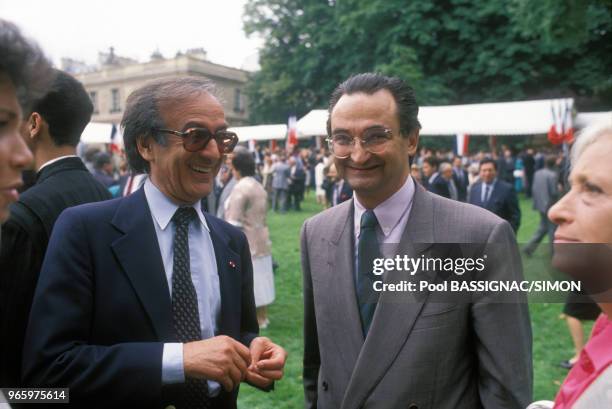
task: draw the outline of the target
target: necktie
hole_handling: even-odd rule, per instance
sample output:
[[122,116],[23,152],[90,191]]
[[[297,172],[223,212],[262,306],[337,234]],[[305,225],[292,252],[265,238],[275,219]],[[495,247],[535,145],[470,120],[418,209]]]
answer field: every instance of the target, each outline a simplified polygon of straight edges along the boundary
[[[177,209],[172,219],[175,226],[173,245],[172,303],[174,327],[178,341],[185,343],[201,339],[201,333],[196,291],[191,278],[188,237],[189,223],[197,217],[194,207],[184,207]],[[187,378],[181,396],[183,403],[180,407],[188,409],[210,408],[210,401],[207,395],[207,385],[206,380]]]
[[358,256],[357,291],[357,295],[361,321],[364,337],[366,337],[369,330],[376,307],[378,293],[373,290],[373,284],[376,279],[372,271],[374,259],[380,257],[380,253],[376,234],[377,218],[372,210],[367,210],[361,217],[360,235],[358,246]]
[[492,186],[488,184],[486,185],[485,196],[485,203],[488,203],[491,193]]

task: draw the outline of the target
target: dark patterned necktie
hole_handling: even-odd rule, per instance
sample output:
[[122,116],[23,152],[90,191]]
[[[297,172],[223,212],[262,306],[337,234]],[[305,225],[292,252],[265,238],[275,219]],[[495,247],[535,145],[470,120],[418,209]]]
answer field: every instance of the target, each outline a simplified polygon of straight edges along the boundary
[[357,296],[362,326],[364,337],[366,337],[369,330],[376,307],[378,298],[378,293],[373,290],[373,284],[376,279],[372,271],[374,259],[380,257],[380,252],[376,232],[376,226],[378,226],[378,222],[373,210],[368,210],[361,216],[360,233],[358,247],[358,255]]
[[[172,303],[174,327],[178,341],[184,343],[201,340],[201,332],[196,291],[191,278],[188,236],[189,225],[191,221],[196,219],[197,215],[193,207],[184,207],[177,209],[172,219],[175,226],[173,245]],[[207,395],[207,384],[205,380],[200,379],[186,378],[185,386],[181,395],[182,404],[179,409],[199,409],[211,407],[210,399]]]

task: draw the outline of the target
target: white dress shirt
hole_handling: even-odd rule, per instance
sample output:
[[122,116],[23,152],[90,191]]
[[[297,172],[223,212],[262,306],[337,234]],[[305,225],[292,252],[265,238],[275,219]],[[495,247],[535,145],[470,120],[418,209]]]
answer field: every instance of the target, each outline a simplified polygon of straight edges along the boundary
[[[212,338],[217,333],[221,306],[220,286],[214,249],[210,232],[199,201],[192,205],[198,215],[199,223],[190,223],[188,233],[191,276],[197,296],[201,333],[202,339]],[[179,206],[174,203],[167,197],[147,178],[143,188],[152,216],[156,234],[159,245],[169,289],[172,297],[173,251],[173,243],[175,227],[171,220]],[[185,381],[183,361],[183,343],[165,343],[163,348],[162,369],[162,384],[181,383]],[[208,381],[209,395],[216,396],[220,391],[220,385],[213,381]]]

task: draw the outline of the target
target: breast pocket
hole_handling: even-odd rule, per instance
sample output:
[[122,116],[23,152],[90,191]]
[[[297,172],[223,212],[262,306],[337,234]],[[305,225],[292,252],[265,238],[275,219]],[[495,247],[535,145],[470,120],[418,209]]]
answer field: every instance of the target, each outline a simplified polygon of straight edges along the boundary
[[455,325],[462,320],[460,319],[465,312],[465,309],[460,307],[460,305],[451,303],[427,303],[423,308],[412,330],[422,330]]

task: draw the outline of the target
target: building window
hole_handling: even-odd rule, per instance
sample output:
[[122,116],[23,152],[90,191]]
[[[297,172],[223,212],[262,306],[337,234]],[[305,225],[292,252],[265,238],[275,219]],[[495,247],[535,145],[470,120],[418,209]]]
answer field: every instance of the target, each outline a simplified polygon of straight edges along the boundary
[[244,112],[244,109],[242,101],[242,96],[241,89],[237,88],[235,89],[234,98],[234,112],[238,112],[240,113]]
[[117,88],[111,90],[111,108],[110,112],[112,113],[119,112],[121,111],[120,102],[119,89],[115,89]]
[[93,114],[97,114],[99,113],[98,106],[98,100],[97,93],[96,91],[92,91],[89,93],[91,101],[93,105]]

